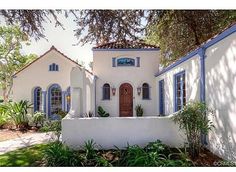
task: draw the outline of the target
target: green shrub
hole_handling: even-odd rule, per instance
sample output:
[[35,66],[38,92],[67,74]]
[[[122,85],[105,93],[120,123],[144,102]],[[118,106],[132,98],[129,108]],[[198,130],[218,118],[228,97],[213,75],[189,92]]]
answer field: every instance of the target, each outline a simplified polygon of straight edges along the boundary
[[184,130],[187,137],[188,144],[189,148],[189,153],[192,158],[196,158],[199,154],[201,146],[202,146],[201,141],[201,136],[202,134],[206,134],[214,127],[212,122],[208,119],[208,116],[213,114],[213,110],[207,107],[206,104],[199,102],[190,102],[190,103],[186,105],[183,109],[179,111],[177,115],[173,117],[174,122],[179,124],[179,128]]
[[56,134],[57,140],[59,140],[61,133],[61,122],[60,120],[56,120],[54,121],[47,121],[42,128],[39,129],[39,131],[44,132],[50,132],[50,131],[54,132],[55,136]]
[[135,108],[136,112],[136,115],[139,117],[143,116],[143,109],[141,105],[139,103],[138,106],[137,104]]
[[25,129],[29,126],[28,125],[29,120],[27,116],[28,114],[28,109],[31,108],[32,108],[32,104],[29,103],[29,101],[25,101],[21,100],[20,102],[10,102],[5,104],[1,104],[0,107],[1,111],[3,111],[6,115],[10,117],[10,118],[14,123],[16,127],[21,129]]
[[0,128],[7,123],[7,115],[6,117],[5,113],[1,113],[0,111]]
[[48,147],[44,152],[44,159],[43,157],[46,166],[55,167],[60,167],[64,166],[69,167],[77,166],[81,166],[81,159],[78,153],[78,152],[75,151],[64,145],[60,142],[56,141],[58,142],[51,143]]
[[33,123],[36,127],[42,127],[44,123],[46,120],[45,115],[46,117],[45,113],[41,112],[35,112],[32,117],[32,121]]
[[98,113],[100,117],[108,117],[109,116],[109,112],[108,114],[101,106],[98,106]]

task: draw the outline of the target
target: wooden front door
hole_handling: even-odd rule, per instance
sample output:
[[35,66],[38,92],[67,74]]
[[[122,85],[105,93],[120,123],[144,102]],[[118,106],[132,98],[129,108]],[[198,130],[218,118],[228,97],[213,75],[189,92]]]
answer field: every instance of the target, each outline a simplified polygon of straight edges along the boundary
[[119,101],[120,107],[119,105],[120,113],[120,117],[132,117],[133,115],[133,89],[131,85],[127,83],[125,83],[121,85],[119,89]]

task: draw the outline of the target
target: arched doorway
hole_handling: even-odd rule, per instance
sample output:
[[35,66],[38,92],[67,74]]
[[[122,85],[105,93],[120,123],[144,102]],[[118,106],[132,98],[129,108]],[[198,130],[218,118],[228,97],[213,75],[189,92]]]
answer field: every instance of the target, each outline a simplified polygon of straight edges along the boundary
[[119,91],[119,107],[120,117],[132,117],[133,115],[133,90],[132,86],[128,83],[124,83],[120,86]]

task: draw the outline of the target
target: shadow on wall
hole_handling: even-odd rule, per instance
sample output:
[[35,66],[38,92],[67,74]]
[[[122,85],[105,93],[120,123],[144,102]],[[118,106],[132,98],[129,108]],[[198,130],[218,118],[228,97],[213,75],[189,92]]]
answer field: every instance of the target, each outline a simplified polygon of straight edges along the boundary
[[209,137],[210,149],[216,154],[227,160],[236,161],[236,40],[231,41],[224,41],[223,46],[215,45],[207,55],[206,62],[206,100],[207,104],[215,110],[215,117],[211,119],[214,121],[215,128],[210,132]]

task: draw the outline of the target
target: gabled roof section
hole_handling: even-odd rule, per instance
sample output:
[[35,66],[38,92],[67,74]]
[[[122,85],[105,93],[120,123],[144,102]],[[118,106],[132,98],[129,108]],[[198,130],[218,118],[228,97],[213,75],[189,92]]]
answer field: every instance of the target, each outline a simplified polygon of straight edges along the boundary
[[[82,66],[75,61],[70,58],[63,53],[53,46],[51,48],[39,57],[33,61],[22,68],[13,75],[13,77],[15,76],[28,67],[40,59],[42,59],[47,54],[51,51],[54,50],[56,51],[68,60],[77,65],[81,68],[83,68],[83,66]],[[92,74],[92,72],[88,71],[90,70],[85,69],[88,73]]]
[[135,41],[127,40],[121,40],[123,41],[118,41],[102,44],[92,48],[93,51],[108,50],[108,51],[111,50],[119,50],[123,49],[138,50],[157,50],[155,51],[159,50],[159,46],[158,48],[157,46],[144,43],[144,41],[140,40]]

